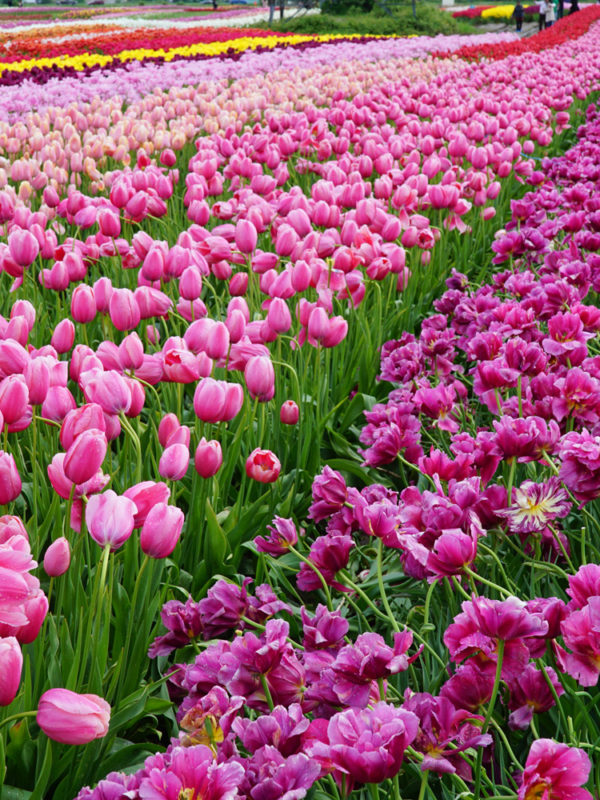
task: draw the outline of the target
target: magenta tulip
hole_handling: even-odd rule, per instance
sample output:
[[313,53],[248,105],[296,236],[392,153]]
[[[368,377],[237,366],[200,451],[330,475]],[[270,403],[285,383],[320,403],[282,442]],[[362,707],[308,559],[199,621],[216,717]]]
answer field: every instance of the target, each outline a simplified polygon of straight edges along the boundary
[[134,526],[134,518],[137,508],[134,502],[125,496],[120,496],[110,489],[102,494],[96,494],[90,497],[86,507],[85,516],[87,526],[91,536],[102,548],[110,544],[111,550],[116,550],[130,537]]
[[111,710],[109,704],[102,698],[93,694],[79,694],[66,689],[57,688],[46,691],[39,700],[36,720],[38,725],[47,736],[57,742],[74,745],[86,744],[98,738],[104,737],[108,731]]
[[221,447],[220,443],[215,440],[208,441],[202,436],[196,450],[194,460],[195,468],[198,474],[205,479],[213,476],[218,472],[221,467],[223,459]]
[[152,507],[144,522],[140,536],[140,545],[143,552],[150,557],[158,559],[167,557],[172,553],[179,539],[185,518],[183,512],[176,506],[172,506],[165,503],[158,503]]
[[99,470],[104,460],[107,450],[107,440],[104,432],[97,429],[88,429],[76,437],[66,453],[63,467],[67,478],[76,484],[81,484],[91,479]]
[[270,483],[276,481],[280,473],[281,465],[279,460],[272,451],[256,448],[248,457],[246,463],[246,473],[248,477],[262,483]]
[[70,563],[70,548],[68,540],[64,537],[60,537],[53,542],[47,549],[44,556],[43,563],[44,569],[50,577],[57,577],[63,574],[68,570]]
[[14,458],[11,454],[0,450],[0,504],[5,505],[11,502],[17,498],[21,491],[21,481]]
[[0,638],[0,706],[6,706],[11,704],[17,694],[20,682],[23,662],[23,658],[20,645],[15,637],[9,636],[10,637]]

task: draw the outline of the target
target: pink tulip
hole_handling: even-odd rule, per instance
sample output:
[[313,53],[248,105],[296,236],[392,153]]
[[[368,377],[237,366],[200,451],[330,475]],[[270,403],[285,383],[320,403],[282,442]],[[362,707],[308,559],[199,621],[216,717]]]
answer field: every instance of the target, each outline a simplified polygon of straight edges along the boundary
[[87,527],[92,538],[102,547],[110,545],[111,550],[116,550],[130,537],[134,526],[134,517],[137,511],[135,503],[127,497],[117,495],[113,490],[108,490],[102,494],[97,494],[90,497],[86,507],[85,516]]
[[99,696],[92,694],[79,694],[66,689],[58,688],[46,691],[39,700],[36,720],[38,725],[47,736],[55,741],[65,744],[75,745],[88,743],[98,738],[104,737],[108,731],[111,710],[109,704]]
[[167,557],[172,553],[179,539],[185,519],[183,512],[176,506],[172,506],[165,503],[160,503],[153,506],[146,518],[140,534],[140,545],[143,552],[150,557],[158,559]]
[[213,476],[218,472],[221,467],[223,459],[221,447],[220,443],[215,440],[208,441],[202,436],[196,450],[194,460],[195,468],[198,474],[205,479]]
[[160,444],[163,448],[167,447],[170,438],[179,428],[181,424],[176,414],[171,412],[164,415],[161,420],[158,427],[158,436]]
[[32,358],[28,363],[23,374],[28,389],[29,401],[32,405],[41,405],[45,399],[50,386],[50,378],[51,380],[49,361],[48,357]]
[[119,236],[121,232],[121,225],[119,216],[114,212],[109,209],[101,209],[98,213],[98,222],[100,230],[104,235],[113,239]]
[[186,474],[189,464],[189,452],[188,447],[184,444],[176,443],[170,445],[166,448],[161,456],[159,463],[159,473],[163,478],[176,481],[182,479]]
[[118,359],[123,370],[135,370],[142,366],[144,358],[144,346],[138,334],[134,332],[127,335],[118,347]]
[[50,386],[42,404],[41,413],[43,417],[61,423],[69,412],[76,407],[76,402],[71,392],[66,388],[62,386]]
[[91,403],[97,403],[105,413],[113,415],[128,411],[132,402],[131,390],[124,376],[113,369],[96,375],[85,382],[83,389],[86,397]]
[[257,399],[261,402],[267,402],[273,398],[275,391],[275,380],[273,364],[268,356],[256,356],[249,359],[244,370],[244,375],[247,387],[250,395],[253,399]]
[[73,347],[75,336],[75,328],[73,322],[69,319],[63,319],[55,328],[51,338],[51,343],[58,353],[66,353]]
[[139,324],[141,317],[141,313],[135,295],[131,290],[123,288],[124,289],[114,289],[110,298],[109,305],[109,312],[110,318],[113,324],[118,330],[123,331],[132,330]]
[[63,465],[64,471],[68,479],[76,484],[82,484],[91,479],[99,470],[104,460],[107,450],[107,440],[104,432],[97,429],[88,429],[76,437],[67,451]]
[[28,267],[33,263],[38,255],[40,247],[36,238],[30,231],[21,229],[13,229],[8,237],[8,246],[10,254],[15,263],[23,268]]
[[256,248],[257,242],[257,231],[253,223],[246,219],[239,219],[236,225],[235,232],[235,238],[236,246],[240,252],[247,254],[252,252]]
[[71,298],[71,315],[76,322],[83,324],[89,323],[95,318],[97,311],[96,301],[93,288],[85,284],[79,284],[73,291]]
[[278,459],[272,451],[256,448],[248,457],[245,465],[246,473],[248,477],[262,483],[270,483],[276,481],[280,473],[281,465]]
[[10,425],[23,417],[26,413],[29,401],[29,394],[26,382],[22,375],[10,375],[0,382],[0,412],[2,413],[5,424]]
[[23,659],[20,644],[14,636],[8,636],[10,637],[0,638],[0,706],[9,706],[15,698],[18,691],[21,678]]
[[196,267],[190,266],[184,270],[179,281],[179,292],[181,297],[187,300],[195,300],[200,297],[202,290],[202,276],[200,272]]
[[70,563],[70,548],[68,540],[64,537],[60,537],[53,542],[47,549],[44,556],[43,563],[44,569],[49,577],[57,577],[63,574],[68,570]]
[[194,409],[196,414],[201,421],[214,423],[233,419],[239,411],[243,403],[243,388],[238,384],[220,381],[210,378],[204,378],[197,385],[194,396]]
[[145,481],[128,488],[123,494],[123,496],[133,501],[137,509],[134,518],[134,528],[138,528],[142,526],[149,512],[156,504],[167,503],[170,497],[170,490],[165,483],[161,482]]
[[96,429],[104,433],[106,430],[106,425],[102,409],[98,404],[90,403],[78,407],[67,414],[63,422],[60,433],[60,441],[62,446],[65,450],[69,449],[77,437],[85,431],[91,429]]
[[13,455],[0,450],[0,504],[5,505],[11,502],[17,498],[21,491],[21,481]]
[[299,418],[299,409],[297,404],[292,400],[287,400],[282,403],[280,411],[280,419],[283,424],[290,425],[297,425]]

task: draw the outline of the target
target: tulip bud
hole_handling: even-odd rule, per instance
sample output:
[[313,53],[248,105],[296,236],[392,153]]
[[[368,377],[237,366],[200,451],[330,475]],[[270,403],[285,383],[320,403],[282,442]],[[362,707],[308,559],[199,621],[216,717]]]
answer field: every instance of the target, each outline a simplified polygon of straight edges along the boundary
[[68,570],[70,563],[70,548],[68,540],[64,537],[60,537],[53,542],[47,549],[44,556],[43,563],[44,569],[50,577],[57,577],[63,574]]
[[143,524],[152,507],[159,504],[165,503],[169,500],[170,494],[170,490],[165,483],[161,482],[145,481],[128,488],[123,494],[123,496],[133,501],[137,509],[134,518],[134,528],[140,528]]
[[17,639],[13,636],[0,638],[0,706],[9,706],[15,698],[19,687],[21,676],[23,660],[21,648]]
[[158,559],[167,557],[172,553],[179,539],[185,518],[183,512],[176,506],[172,506],[165,503],[160,503],[153,506],[145,519],[140,536],[140,545],[143,552],[150,557]]
[[38,725],[47,736],[55,741],[66,744],[86,744],[98,738],[104,737],[108,731],[111,710],[109,704],[103,699],[93,694],[79,694],[66,689],[57,688],[48,690],[41,696],[38,706],[36,720]]
[[135,503],[127,497],[117,495],[113,490],[108,490],[102,494],[96,494],[90,497],[86,507],[85,516],[87,527],[92,537],[103,549],[108,543],[113,551],[121,546],[131,535],[134,525],[134,516],[137,510]]
[[91,479],[99,470],[106,455],[107,449],[107,440],[104,432],[97,429],[90,429],[83,432],[74,439],[66,454],[63,466],[66,475],[74,484],[81,484]]
[[186,473],[189,465],[189,450],[185,444],[177,443],[170,445],[166,448],[161,456],[159,463],[159,473],[163,478],[176,481],[182,479]]
[[91,322],[95,318],[97,311],[96,301],[93,288],[85,284],[79,284],[73,291],[71,299],[71,315],[76,322],[84,324]]
[[55,348],[58,353],[66,353],[73,347],[75,336],[75,328],[73,322],[69,319],[63,319],[55,328],[51,338],[51,345]]
[[11,454],[0,450],[0,504],[5,505],[11,502],[17,498],[21,491],[21,481],[14,458]]
[[280,473],[281,465],[278,459],[272,451],[257,448],[248,456],[245,467],[247,476],[261,483],[270,483],[276,481]]
[[253,223],[246,219],[239,219],[236,225],[235,232],[235,237],[236,247],[243,253],[250,253],[256,248],[257,242],[257,230]]
[[275,391],[275,380],[273,364],[268,356],[254,356],[247,361],[244,371],[244,375],[249,393],[253,399],[257,399],[261,402],[267,402],[273,398]]
[[221,467],[223,459],[221,446],[219,442],[215,440],[207,441],[203,436],[196,449],[194,461],[197,473],[203,478],[208,478],[213,476],[218,472]]
[[292,400],[287,400],[282,403],[280,411],[280,419],[283,424],[290,425],[297,425],[299,418],[299,409],[297,404]]

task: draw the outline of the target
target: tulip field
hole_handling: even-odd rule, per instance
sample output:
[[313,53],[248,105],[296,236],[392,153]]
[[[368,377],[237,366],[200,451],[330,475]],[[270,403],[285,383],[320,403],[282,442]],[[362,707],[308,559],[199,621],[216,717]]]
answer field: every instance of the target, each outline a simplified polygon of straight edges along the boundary
[[528,39],[509,33],[406,38],[291,34],[235,25],[237,10],[215,11],[213,28],[181,11],[177,19],[144,19],[141,9],[84,9],[55,19],[0,9],[0,796],[4,800],[531,800],[591,800],[600,796],[600,110],[600,6],[588,6]]

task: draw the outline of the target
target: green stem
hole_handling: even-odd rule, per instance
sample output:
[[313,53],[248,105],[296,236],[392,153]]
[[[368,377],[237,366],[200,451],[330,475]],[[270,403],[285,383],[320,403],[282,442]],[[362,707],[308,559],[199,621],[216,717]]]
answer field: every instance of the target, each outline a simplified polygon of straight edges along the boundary
[[37,710],[32,710],[30,711],[20,712],[9,716],[0,721],[0,727],[2,727],[10,722],[20,719],[24,717],[37,716]]
[[[482,734],[486,733],[489,727],[492,717],[498,693],[501,680],[501,674],[505,643],[504,640],[498,640],[497,661],[493,690],[482,727]],[[477,755],[474,795],[474,800],[479,800],[481,789],[481,775],[482,767],[483,747],[479,747]]]
[[270,711],[274,711],[273,710],[275,706],[268,684],[266,676],[263,674],[261,674],[260,677],[261,682]]
[[378,542],[377,559],[377,576],[380,593],[382,601],[392,627],[395,632],[400,632],[400,628],[394,616],[386,594],[383,578],[382,564],[383,558],[383,542],[380,538]]

